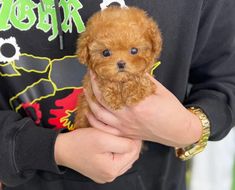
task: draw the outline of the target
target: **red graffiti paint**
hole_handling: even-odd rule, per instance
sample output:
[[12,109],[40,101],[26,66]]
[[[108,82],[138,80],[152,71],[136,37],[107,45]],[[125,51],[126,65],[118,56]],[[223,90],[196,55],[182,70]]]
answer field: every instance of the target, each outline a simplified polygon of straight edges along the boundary
[[71,129],[73,126],[73,114],[75,113],[77,104],[78,104],[78,95],[82,93],[82,88],[78,89],[74,89],[71,94],[70,94],[66,97],[55,101],[56,109],[51,109],[49,113],[55,117],[49,119],[48,122],[51,125],[55,126],[56,129],[65,128]]

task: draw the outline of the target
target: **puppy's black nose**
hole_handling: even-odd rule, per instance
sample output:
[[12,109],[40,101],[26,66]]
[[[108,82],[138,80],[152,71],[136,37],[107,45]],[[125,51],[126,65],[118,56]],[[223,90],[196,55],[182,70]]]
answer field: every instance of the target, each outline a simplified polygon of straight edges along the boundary
[[118,68],[122,70],[123,69],[125,68],[126,63],[122,60],[120,61],[118,61],[117,64]]

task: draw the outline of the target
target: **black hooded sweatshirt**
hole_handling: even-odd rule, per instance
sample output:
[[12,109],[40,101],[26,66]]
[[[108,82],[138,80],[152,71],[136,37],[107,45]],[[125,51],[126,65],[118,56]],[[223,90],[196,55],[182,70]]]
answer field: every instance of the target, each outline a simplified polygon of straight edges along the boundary
[[[108,5],[110,1],[104,0],[43,0],[2,0],[0,4],[0,156],[0,181],[5,184],[5,189],[20,190],[44,190],[48,189],[67,190],[118,190],[122,189],[133,190],[185,190],[185,162],[181,161],[175,156],[174,148],[151,142],[146,142],[148,150],[144,151],[131,170],[111,183],[100,185],[76,172],[67,168],[62,169],[57,166],[54,159],[54,145],[58,132],[62,129],[73,129],[73,116],[75,111],[78,94],[82,92],[81,81],[86,69],[78,63],[75,54],[76,40],[80,33],[84,31],[87,19],[102,6]],[[160,60],[161,64],[154,72],[155,77],[167,88],[186,106],[196,106],[201,108],[207,115],[211,123],[211,133],[210,140],[218,140],[224,137],[230,130],[233,125],[233,118],[235,110],[235,0],[150,0],[146,1],[138,0],[118,1],[129,6],[136,6],[143,9],[154,19],[158,22],[163,38],[163,49]],[[188,91],[189,83],[191,87]]]

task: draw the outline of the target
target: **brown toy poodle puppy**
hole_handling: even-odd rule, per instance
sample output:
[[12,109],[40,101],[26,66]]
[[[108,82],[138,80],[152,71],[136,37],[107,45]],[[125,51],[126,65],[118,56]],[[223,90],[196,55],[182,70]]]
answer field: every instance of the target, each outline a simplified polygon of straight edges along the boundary
[[[146,73],[150,73],[153,66],[160,54],[162,46],[162,41],[160,32],[156,23],[141,9],[133,7],[126,8],[114,7],[110,7],[95,14],[88,20],[85,32],[81,34],[80,38],[78,40],[78,48],[77,53],[80,63],[88,65],[88,70],[92,70],[96,78],[96,81],[101,92],[103,100],[109,107],[115,110],[123,107],[124,106],[133,106],[148,96],[154,93],[156,87],[146,74]],[[90,126],[86,117],[86,113],[90,111],[84,94],[83,93],[79,99],[77,112],[75,120],[75,126],[81,128]],[[97,101],[92,91],[89,73],[88,71],[84,78],[83,86],[86,90],[86,94],[94,101]]]

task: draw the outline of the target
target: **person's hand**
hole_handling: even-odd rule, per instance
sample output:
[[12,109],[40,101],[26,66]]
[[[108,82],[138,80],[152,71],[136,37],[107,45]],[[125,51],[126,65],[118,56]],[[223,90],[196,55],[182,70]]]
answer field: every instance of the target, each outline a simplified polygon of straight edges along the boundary
[[82,129],[78,129],[67,133],[59,134],[56,140],[55,147],[55,160],[58,165],[65,166],[74,170],[90,178],[98,183],[104,183],[113,181],[117,177],[121,175],[131,168],[134,162],[138,159],[141,147],[141,141],[115,136],[94,128],[84,128]]
[[2,184],[0,181],[0,190],[2,190],[3,189]]
[[174,147],[183,147],[198,141],[202,132],[202,127],[199,118],[187,110],[172,93],[168,90],[159,82],[149,75],[150,79],[154,82],[157,88],[155,94],[148,97],[135,106],[129,107],[124,107],[119,110],[111,110],[102,100],[102,96],[96,83],[94,74],[91,72],[91,82],[93,91],[99,103],[96,103],[86,97],[92,113],[88,114],[87,117],[91,125],[107,132],[115,133],[119,135],[131,138],[151,141]]

